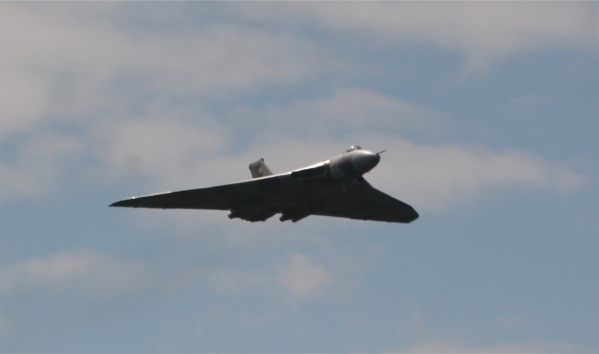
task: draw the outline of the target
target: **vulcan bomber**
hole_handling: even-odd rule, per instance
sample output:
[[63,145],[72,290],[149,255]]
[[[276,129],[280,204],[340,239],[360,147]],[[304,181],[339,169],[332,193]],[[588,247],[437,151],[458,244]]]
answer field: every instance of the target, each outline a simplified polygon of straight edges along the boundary
[[296,222],[312,215],[401,223],[409,223],[420,217],[413,207],[378,190],[368,183],[363,176],[378,164],[384,151],[375,153],[354,145],[339,155],[327,160],[305,167],[283,173],[273,174],[262,158],[248,165],[253,179],[240,182],[204,188],[176,191],[129,198],[112,203],[111,207],[151,208],[166,209],[204,209],[229,211],[228,217],[232,219],[237,218],[251,222],[264,221],[276,214],[280,214],[279,220]]

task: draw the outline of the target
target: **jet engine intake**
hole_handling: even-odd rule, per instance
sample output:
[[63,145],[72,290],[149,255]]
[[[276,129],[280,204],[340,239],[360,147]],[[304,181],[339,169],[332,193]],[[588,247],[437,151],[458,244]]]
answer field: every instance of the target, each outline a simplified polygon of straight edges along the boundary
[[252,222],[260,221],[264,221],[273,216],[277,212],[268,210],[260,209],[250,209],[247,208],[243,209],[232,209],[228,215],[230,219],[240,218],[240,219]]
[[291,220],[292,222],[296,222],[310,215],[310,212],[304,210],[302,211],[284,211],[280,217],[280,221],[285,222],[283,221]]

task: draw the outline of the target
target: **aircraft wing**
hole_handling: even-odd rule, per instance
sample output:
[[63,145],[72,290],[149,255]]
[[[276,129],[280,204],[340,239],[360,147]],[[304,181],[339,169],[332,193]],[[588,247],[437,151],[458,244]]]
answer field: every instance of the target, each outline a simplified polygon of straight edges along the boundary
[[138,197],[134,197],[116,202],[110,205],[116,207],[132,207],[151,208],[174,209],[205,209],[226,210],[268,199],[272,196],[276,196],[280,191],[281,184],[279,180],[280,174],[268,177],[220,186],[163,193]]
[[111,204],[112,207],[130,207],[172,209],[212,209],[223,210],[228,209],[232,195],[226,189],[213,187],[207,188],[187,190],[172,192],[168,192],[125,199]]
[[296,221],[311,214],[317,215],[392,222],[408,223],[418,218],[418,213],[410,206],[374,188],[363,179],[348,187],[345,191],[339,187],[329,188],[318,183],[293,191],[286,185],[285,180],[290,178],[290,174],[281,174],[220,186],[163,193],[126,199],[110,204],[115,207],[130,207],[172,209],[199,209],[236,210],[235,215],[249,221],[262,221],[278,212],[292,212],[291,220]]
[[418,214],[411,206],[388,195],[376,189],[363,179],[362,182],[354,189],[342,193],[338,193],[329,197],[327,202],[314,212],[315,215],[339,217],[367,220],[408,223],[418,218]]

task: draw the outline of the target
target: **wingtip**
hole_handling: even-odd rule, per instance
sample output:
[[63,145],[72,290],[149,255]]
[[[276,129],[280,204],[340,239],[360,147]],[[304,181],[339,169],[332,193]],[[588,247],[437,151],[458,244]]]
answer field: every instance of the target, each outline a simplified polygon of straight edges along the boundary
[[409,221],[406,223],[410,223],[418,219],[419,217],[419,216],[418,212],[414,211],[416,210],[412,208],[412,212],[409,217]]
[[122,200],[120,201],[114,202],[109,205],[109,207],[118,207],[123,206],[123,202],[125,201]]
[[418,219],[419,218],[419,214],[416,212],[415,211],[413,217],[411,221],[414,221]]

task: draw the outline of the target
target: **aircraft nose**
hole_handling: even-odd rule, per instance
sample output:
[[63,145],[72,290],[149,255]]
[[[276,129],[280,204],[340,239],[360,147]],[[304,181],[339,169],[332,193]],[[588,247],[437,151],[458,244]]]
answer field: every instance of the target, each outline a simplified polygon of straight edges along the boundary
[[375,167],[379,163],[380,159],[380,155],[367,151],[361,151],[361,153],[357,155],[352,157],[352,164],[354,168],[362,174],[366,173]]

